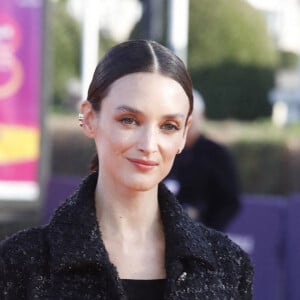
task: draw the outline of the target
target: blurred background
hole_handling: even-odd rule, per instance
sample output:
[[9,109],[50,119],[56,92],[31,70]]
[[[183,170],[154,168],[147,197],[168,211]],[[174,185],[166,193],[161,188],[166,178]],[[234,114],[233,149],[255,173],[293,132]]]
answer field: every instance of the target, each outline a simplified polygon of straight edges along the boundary
[[47,223],[53,211],[76,187],[80,181],[88,172],[88,164],[94,152],[94,144],[82,135],[77,119],[79,102],[85,99],[88,85],[97,62],[111,46],[128,39],[142,38],[155,40],[167,46],[185,61],[192,78],[194,87],[205,98],[206,121],[202,130],[216,141],[228,147],[234,156],[240,177],[243,207],[227,230],[227,234],[249,253],[255,265],[254,299],[299,299],[300,288],[295,279],[300,278],[300,62],[300,0],[292,0],[110,0],[1,0],[0,7],[0,240],[25,227]]

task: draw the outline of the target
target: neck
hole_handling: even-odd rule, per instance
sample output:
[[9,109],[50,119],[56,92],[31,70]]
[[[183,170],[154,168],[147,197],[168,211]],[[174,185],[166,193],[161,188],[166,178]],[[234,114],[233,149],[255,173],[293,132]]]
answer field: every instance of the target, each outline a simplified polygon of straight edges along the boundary
[[162,227],[160,219],[159,208],[157,196],[157,187],[147,191],[130,191],[118,189],[113,186],[111,187],[98,178],[95,197],[96,205],[97,218],[100,225],[101,231],[103,238],[107,236],[123,239],[133,238],[146,239],[162,231]]

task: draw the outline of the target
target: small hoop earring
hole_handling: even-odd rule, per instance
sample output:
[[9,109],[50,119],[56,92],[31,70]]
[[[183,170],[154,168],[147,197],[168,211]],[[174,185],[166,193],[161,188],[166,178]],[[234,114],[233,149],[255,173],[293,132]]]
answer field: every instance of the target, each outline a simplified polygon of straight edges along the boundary
[[84,115],[81,113],[79,113],[78,116],[79,125],[81,128],[84,124]]

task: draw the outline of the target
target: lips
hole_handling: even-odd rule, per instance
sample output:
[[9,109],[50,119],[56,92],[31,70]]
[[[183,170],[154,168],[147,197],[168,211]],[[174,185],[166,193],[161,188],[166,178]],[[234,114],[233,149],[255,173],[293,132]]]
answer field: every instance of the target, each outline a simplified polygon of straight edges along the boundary
[[137,159],[127,158],[128,160],[129,161],[135,165],[138,169],[145,170],[150,170],[159,165],[158,164],[156,161],[149,160],[145,160]]

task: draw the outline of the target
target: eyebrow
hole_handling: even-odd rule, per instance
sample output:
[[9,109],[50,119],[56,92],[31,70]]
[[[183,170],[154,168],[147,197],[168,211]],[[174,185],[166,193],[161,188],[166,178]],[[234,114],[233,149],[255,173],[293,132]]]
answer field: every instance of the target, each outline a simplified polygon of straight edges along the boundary
[[125,112],[129,112],[133,113],[142,114],[142,112],[136,109],[126,105],[121,105],[123,106],[119,106],[115,109],[118,111]]
[[[123,105],[116,108],[117,111],[125,112],[128,112],[138,114],[143,114],[141,115],[145,114],[141,111],[126,105]],[[170,114],[164,115],[164,118],[171,118],[169,119],[175,118],[179,118],[184,120],[186,118],[184,114],[178,113],[176,114]]]

